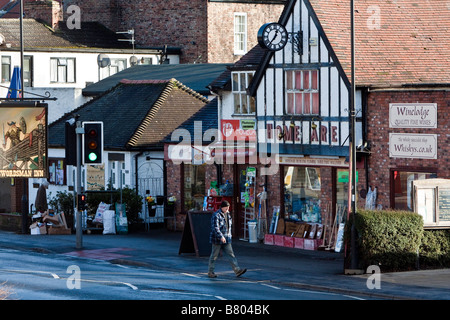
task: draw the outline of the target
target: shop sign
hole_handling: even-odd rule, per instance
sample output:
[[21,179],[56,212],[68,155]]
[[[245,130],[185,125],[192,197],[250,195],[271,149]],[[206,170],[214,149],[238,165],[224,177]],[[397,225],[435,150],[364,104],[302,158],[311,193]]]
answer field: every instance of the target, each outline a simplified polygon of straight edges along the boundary
[[248,141],[256,141],[255,120],[250,120],[222,119],[221,122],[221,129],[223,140]]
[[420,103],[416,104],[412,103],[390,103],[389,106],[389,128],[437,128],[437,103]]
[[280,164],[289,165],[299,165],[316,166],[339,167],[349,167],[349,163],[345,161],[345,158],[341,157],[342,158],[314,157],[307,157],[285,156],[280,156]]
[[389,133],[389,156],[393,158],[406,158],[429,159],[437,159],[437,134],[415,134],[393,133]]

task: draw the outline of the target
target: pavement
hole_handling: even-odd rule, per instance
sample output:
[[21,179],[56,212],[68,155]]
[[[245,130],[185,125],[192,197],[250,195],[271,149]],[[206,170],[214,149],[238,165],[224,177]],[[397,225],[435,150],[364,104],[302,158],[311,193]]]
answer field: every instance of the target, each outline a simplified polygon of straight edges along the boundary
[[[450,300],[450,269],[423,270],[391,273],[348,275],[344,274],[343,254],[330,251],[316,251],[267,245],[238,240],[233,240],[233,248],[240,266],[248,269],[241,279],[264,282],[270,285],[283,285],[308,290],[331,292],[371,299],[406,300]],[[59,254],[92,259],[99,259],[118,264],[188,273],[207,277],[208,256],[197,257],[194,253],[179,253],[182,233],[169,231],[164,228],[155,228],[145,232],[122,235],[82,234],[82,249],[76,249],[76,235],[38,235],[20,234],[0,230],[0,248],[4,248],[50,254]],[[230,278],[235,277],[226,258],[221,256],[216,263],[216,272],[219,277]]]

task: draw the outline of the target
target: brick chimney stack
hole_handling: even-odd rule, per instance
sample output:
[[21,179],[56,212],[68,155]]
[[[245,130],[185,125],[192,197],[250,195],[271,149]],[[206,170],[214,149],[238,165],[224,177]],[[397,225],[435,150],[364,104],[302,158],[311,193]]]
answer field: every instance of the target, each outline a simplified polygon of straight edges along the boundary
[[52,28],[57,28],[59,22],[63,20],[63,7],[61,1],[45,0],[24,0],[24,8],[25,18],[30,18],[39,19],[43,21]]

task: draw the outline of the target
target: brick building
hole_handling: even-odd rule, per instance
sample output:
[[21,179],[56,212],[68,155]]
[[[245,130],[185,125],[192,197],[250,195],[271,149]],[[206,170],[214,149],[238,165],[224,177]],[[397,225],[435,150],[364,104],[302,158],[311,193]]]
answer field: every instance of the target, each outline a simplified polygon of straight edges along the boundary
[[165,46],[182,48],[181,63],[231,63],[236,61],[251,48],[256,44],[257,31],[264,22],[277,20],[285,4],[286,0],[260,0],[256,1],[248,0],[243,1],[213,0],[169,1],[165,0],[150,1],[138,0],[134,1],[112,0],[68,0],[64,2],[65,9],[73,3],[81,8],[81,21],[98,21],[114,31],[125,31],[131,29],[135,29],[136,45],[147,47],[161,47]]

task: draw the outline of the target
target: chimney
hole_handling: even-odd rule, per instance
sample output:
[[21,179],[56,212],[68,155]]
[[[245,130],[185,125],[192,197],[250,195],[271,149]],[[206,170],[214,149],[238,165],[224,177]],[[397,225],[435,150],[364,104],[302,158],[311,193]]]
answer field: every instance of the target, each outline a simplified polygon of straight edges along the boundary
[[44,22],[52,28],[57,28],[59,22],[63,20],[63,9],[61,1],[45,0],[25,0],[24,3],[24,10],[26,18],[33,18]]

